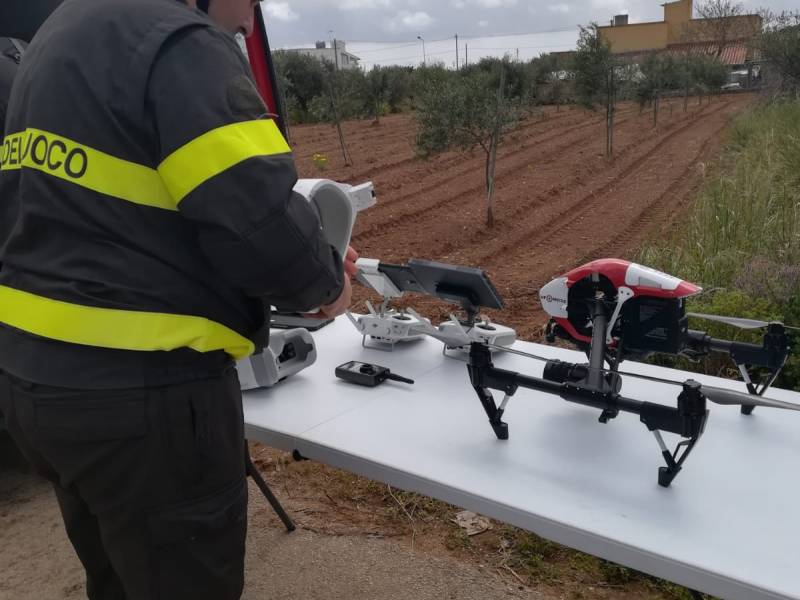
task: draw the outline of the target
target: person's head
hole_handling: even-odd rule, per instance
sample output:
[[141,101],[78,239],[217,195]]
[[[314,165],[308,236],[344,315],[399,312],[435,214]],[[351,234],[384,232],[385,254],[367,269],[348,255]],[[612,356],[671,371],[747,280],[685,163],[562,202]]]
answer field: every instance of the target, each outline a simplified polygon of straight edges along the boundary
[[217,25],[233,34],[238,33],[248,36],[252,33],[254,25],[254,8],[261,0],[188,0],[188,4],[204,11]]

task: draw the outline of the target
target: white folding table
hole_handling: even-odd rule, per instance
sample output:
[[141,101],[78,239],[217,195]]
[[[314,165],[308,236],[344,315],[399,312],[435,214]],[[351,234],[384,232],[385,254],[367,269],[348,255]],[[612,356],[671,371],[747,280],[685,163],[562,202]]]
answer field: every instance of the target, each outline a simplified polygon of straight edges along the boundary
[[[497,440],[468,377],[465,363],[442,355],[442,344],[430,338],[395,347],[393,352],[362,348],[360,334],[342,317],[313,335],[318,349],[318,363],[271,389],[246,392],[244,406],[247,438],[404,489],[419,492],[525,529],[553,541],[715,596],[742,600],[800,598],[800,483],[800,413],[758,407],[750,417],[741,415],[737,407],[709,404],[711,412],[706,431],[670,488],[657,486],[657,469],[664,463],[657,442],[635,415],[622,413],[606,425],[598,423],[599,412],[544,393],[520,389],[510,402],[503,419],[509,424],[510,440]],[[413,386],[389,381],[376,388],[360,387],[335,378],[334,367],[349,360],[377,363],[417,382]],[[679,387],[624,377],[623,396],[674,406]],[[742,383],[628,362],[623,369],[680,381],[689,378],[721,387],[743,390]],[[501,352],[494,357],[495,366],[540,377],[543,363]],[[513,348],[545,357],[584,362],[582,353],[518,341]],[[774,388],[766,395],[800,404],[800,394]]]

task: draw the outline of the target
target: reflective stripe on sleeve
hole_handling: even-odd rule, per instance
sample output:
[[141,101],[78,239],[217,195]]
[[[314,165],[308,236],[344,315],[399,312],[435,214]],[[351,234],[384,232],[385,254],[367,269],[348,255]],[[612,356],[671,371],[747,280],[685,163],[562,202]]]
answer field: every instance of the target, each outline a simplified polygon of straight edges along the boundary
[[106,195],[134,203],[173,211],[177,210],[176,204],[156,170],[143,165],[120,159],[64,137],[29,127],[25,131],[5,136],[0,154],[0,167],[3,171],[25,168],[35,169],[60,179]]
[[241,162],[254,157],[291,153],[290,148],[274,121],[270,119],[262,119],[231,124],[210,131],[194,139],[171,154],[159,165],[158,170],[176,205],[201,184]]
[[43,337],[76,344],[114,349],[144,351],[168,351],[186,347],[201,352],[223,350],[235,359],[241,359],[253,353],[255,347],[251,341],[225,326],[205,318],[195,316],[90,307],[47,298],[6,286],[0,286],[0,321],[15,328]]

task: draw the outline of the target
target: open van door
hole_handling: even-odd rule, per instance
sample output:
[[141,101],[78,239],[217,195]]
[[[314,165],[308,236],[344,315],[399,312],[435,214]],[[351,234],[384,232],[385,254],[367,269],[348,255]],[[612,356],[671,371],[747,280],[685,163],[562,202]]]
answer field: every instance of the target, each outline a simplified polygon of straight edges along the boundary
[[284,137],[288,139],[286,123],[283,118],[285,114],[284,109],[279,91],[266,30],[264,17],[259,3],[255,5],[255,12],[254,29],[253,34],[246,39],[246,47],[248,56],[258,89],[272,117],[276,122]]

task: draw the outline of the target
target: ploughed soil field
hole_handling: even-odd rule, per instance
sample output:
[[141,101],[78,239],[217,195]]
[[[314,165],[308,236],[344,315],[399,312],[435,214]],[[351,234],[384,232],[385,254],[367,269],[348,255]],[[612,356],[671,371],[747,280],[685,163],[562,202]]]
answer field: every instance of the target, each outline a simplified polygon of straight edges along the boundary
[[[494,204],[495,226],[486,228],[484,152],[449,152],[424,161],[414,154],[416,127],[412,117],[406,114],[382,118],[379,125],[368,121],[344,123],[343,130],[353,166],[345,166],[335,127],[328,125],[298,126],[290,131],[300,177],[322,177],[355,184],[373,180],[379,204],[359,215],[351,242],[361,256],[401,263],[412,257],[485,268],[506,304],[506,310],[490,313],[492,320],[514,327],[522,339],[537,339],[546,319],[538,303],[537,289],[554,277],[590,260],[605,257],[631,258],[643,243],[679,225],[687,203],[702,181],[708,162],[713,158],[731,119],[753,99],[747,94],[716,96],[712,101],[691,99],[685,113],[683,99],[663,100],[657,126],[653,127],[652,112],[629,103],[620,105],[616,117],[614,156],[610,161],[605,156],[605,115],[580,108],[548,108],[526,120],[519,129],[507,136],[498,152]],[[437,323],[457,307],[408,295],[402,300]],[[375,297],[357,285],[353,310],[364,313],[363,299]],[[313,155],[327,156],[328,165],[321,170]]]

